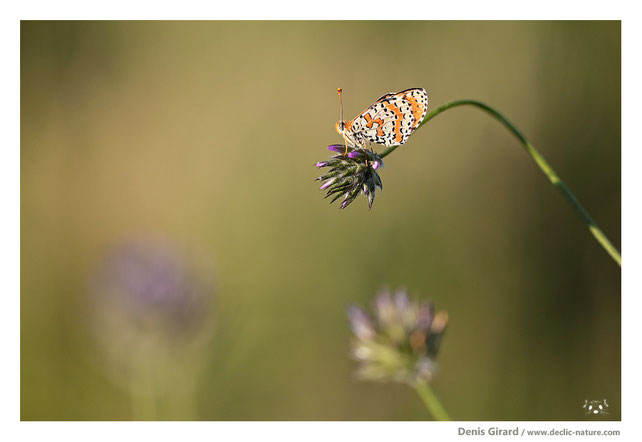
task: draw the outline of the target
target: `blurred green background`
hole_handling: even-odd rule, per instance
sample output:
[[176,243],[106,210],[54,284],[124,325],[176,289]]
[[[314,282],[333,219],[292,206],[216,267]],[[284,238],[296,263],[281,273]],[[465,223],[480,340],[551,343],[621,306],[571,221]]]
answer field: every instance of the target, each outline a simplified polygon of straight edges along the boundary
[[322,197],[314,164],[330,156],[325,146],[342,141],[333,129],[338,116],[337,87],[343,87],[345,117],[351,118],[384,93],[420,86],[429,92],[429,110],[451,99],[479,98],[507,115],[545,156],[618,248],[620,244],[620,22],[321,22],[21,22],[21,419],[26,420],[68,420],[139,419],[129,391],[107,374],[100,341],[95,339],[90,277],[111,249],[133,237],[153,237],[174,245],[217,281],[210,317],[211,336],[183,372],[195,384],[190,407],[181,407],[171,382],[157,404],[154,419],[251,420],[421,420],[431,418],[414,392],[403,385],[366,383],[354,379],[355,363],[348,356],[350,332],[345,313],[350,303],[368,304],[379,288],[405,286],[413,297],[431,299],[451,316],[433,386],[455,420],[582,420],[584,400],[607,398],[611,407],[608,419],[620,419],[620,269],[590,235],[576,214],[503,127],[475,108],[456,108],[431,121],[386,159],[381,175],[384,185],[371,212],[362,196],[343,212]]

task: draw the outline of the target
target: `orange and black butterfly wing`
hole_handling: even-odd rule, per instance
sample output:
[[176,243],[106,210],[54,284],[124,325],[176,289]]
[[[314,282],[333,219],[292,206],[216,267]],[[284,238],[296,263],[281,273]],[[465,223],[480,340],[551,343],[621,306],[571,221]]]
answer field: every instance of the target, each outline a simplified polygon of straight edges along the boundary
[[419,125],[427,113],[427,94],[425,90],[420,88],[413,88],[397,93],[385,94],[346,125],[353,133],[357,139],[362,139],[386,146],[395,146],[404,144],[412,133]]

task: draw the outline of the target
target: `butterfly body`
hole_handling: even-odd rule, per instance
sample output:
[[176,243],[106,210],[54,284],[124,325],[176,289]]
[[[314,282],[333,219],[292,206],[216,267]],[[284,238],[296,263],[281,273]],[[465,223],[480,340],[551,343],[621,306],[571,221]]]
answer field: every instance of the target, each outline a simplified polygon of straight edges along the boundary
[[353,119],[347,122],[342,120],[336,124],[336,131],[343,136],[347,144],[361,148],[365,148],[369,142],[388,146],[397,146],[405,143],[414,130],[420,125],[427,112],[427,92],[421,88],[413,88],[396,93],[389,93],[382,96]]

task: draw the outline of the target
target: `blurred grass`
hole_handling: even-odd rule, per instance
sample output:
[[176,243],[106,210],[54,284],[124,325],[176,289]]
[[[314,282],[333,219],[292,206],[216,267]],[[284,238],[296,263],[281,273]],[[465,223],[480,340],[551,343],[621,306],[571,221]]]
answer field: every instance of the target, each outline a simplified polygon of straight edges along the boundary
[[365,384],[353,380],[354,363],[347,358],[349,332],[344,310],[351,302],[367,303],[381,285],[408,287],[412,294],[432,299],[451,316],[434,387],[452,418],[465,420],[582,420],[584,399],[608,399],[613,419],[620,419],[620,270],[586,231],[582,223],[502,127],[475,109],[454,110],[430,123],[387,159],[381,174],[384,184],[372,212],[359,200],[343,212],[327,204],[318,188],[314,163],[330,155],[325,146],[340,141],[332,126],[338,117],[337,86],[344,89],[345,116],[352,117],[385,92],[423,86],[429,93],[429,109],[455,98],[481,99],[505,114],[536,145],[619,249],[620,237],[620,22],[21,22],[21,419],[131,419],[130,398],[106,379],[96,361],[99,350],[87,333],[87,277],[110,245],[134,234],[155,234],[206,256],[216,264],[218,296],[215,336],[198,399],[199,420],[427,419],[427,414],[414,392],[401,386]]

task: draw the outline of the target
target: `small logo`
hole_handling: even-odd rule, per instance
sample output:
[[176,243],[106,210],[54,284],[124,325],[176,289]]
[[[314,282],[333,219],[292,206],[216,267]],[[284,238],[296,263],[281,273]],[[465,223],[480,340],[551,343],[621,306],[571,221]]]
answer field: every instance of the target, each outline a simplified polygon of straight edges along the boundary
[[605,398],[601,400],[585,400],[583,407],[586,415],[607,415],[609,414],[608,410],[609,406]]

